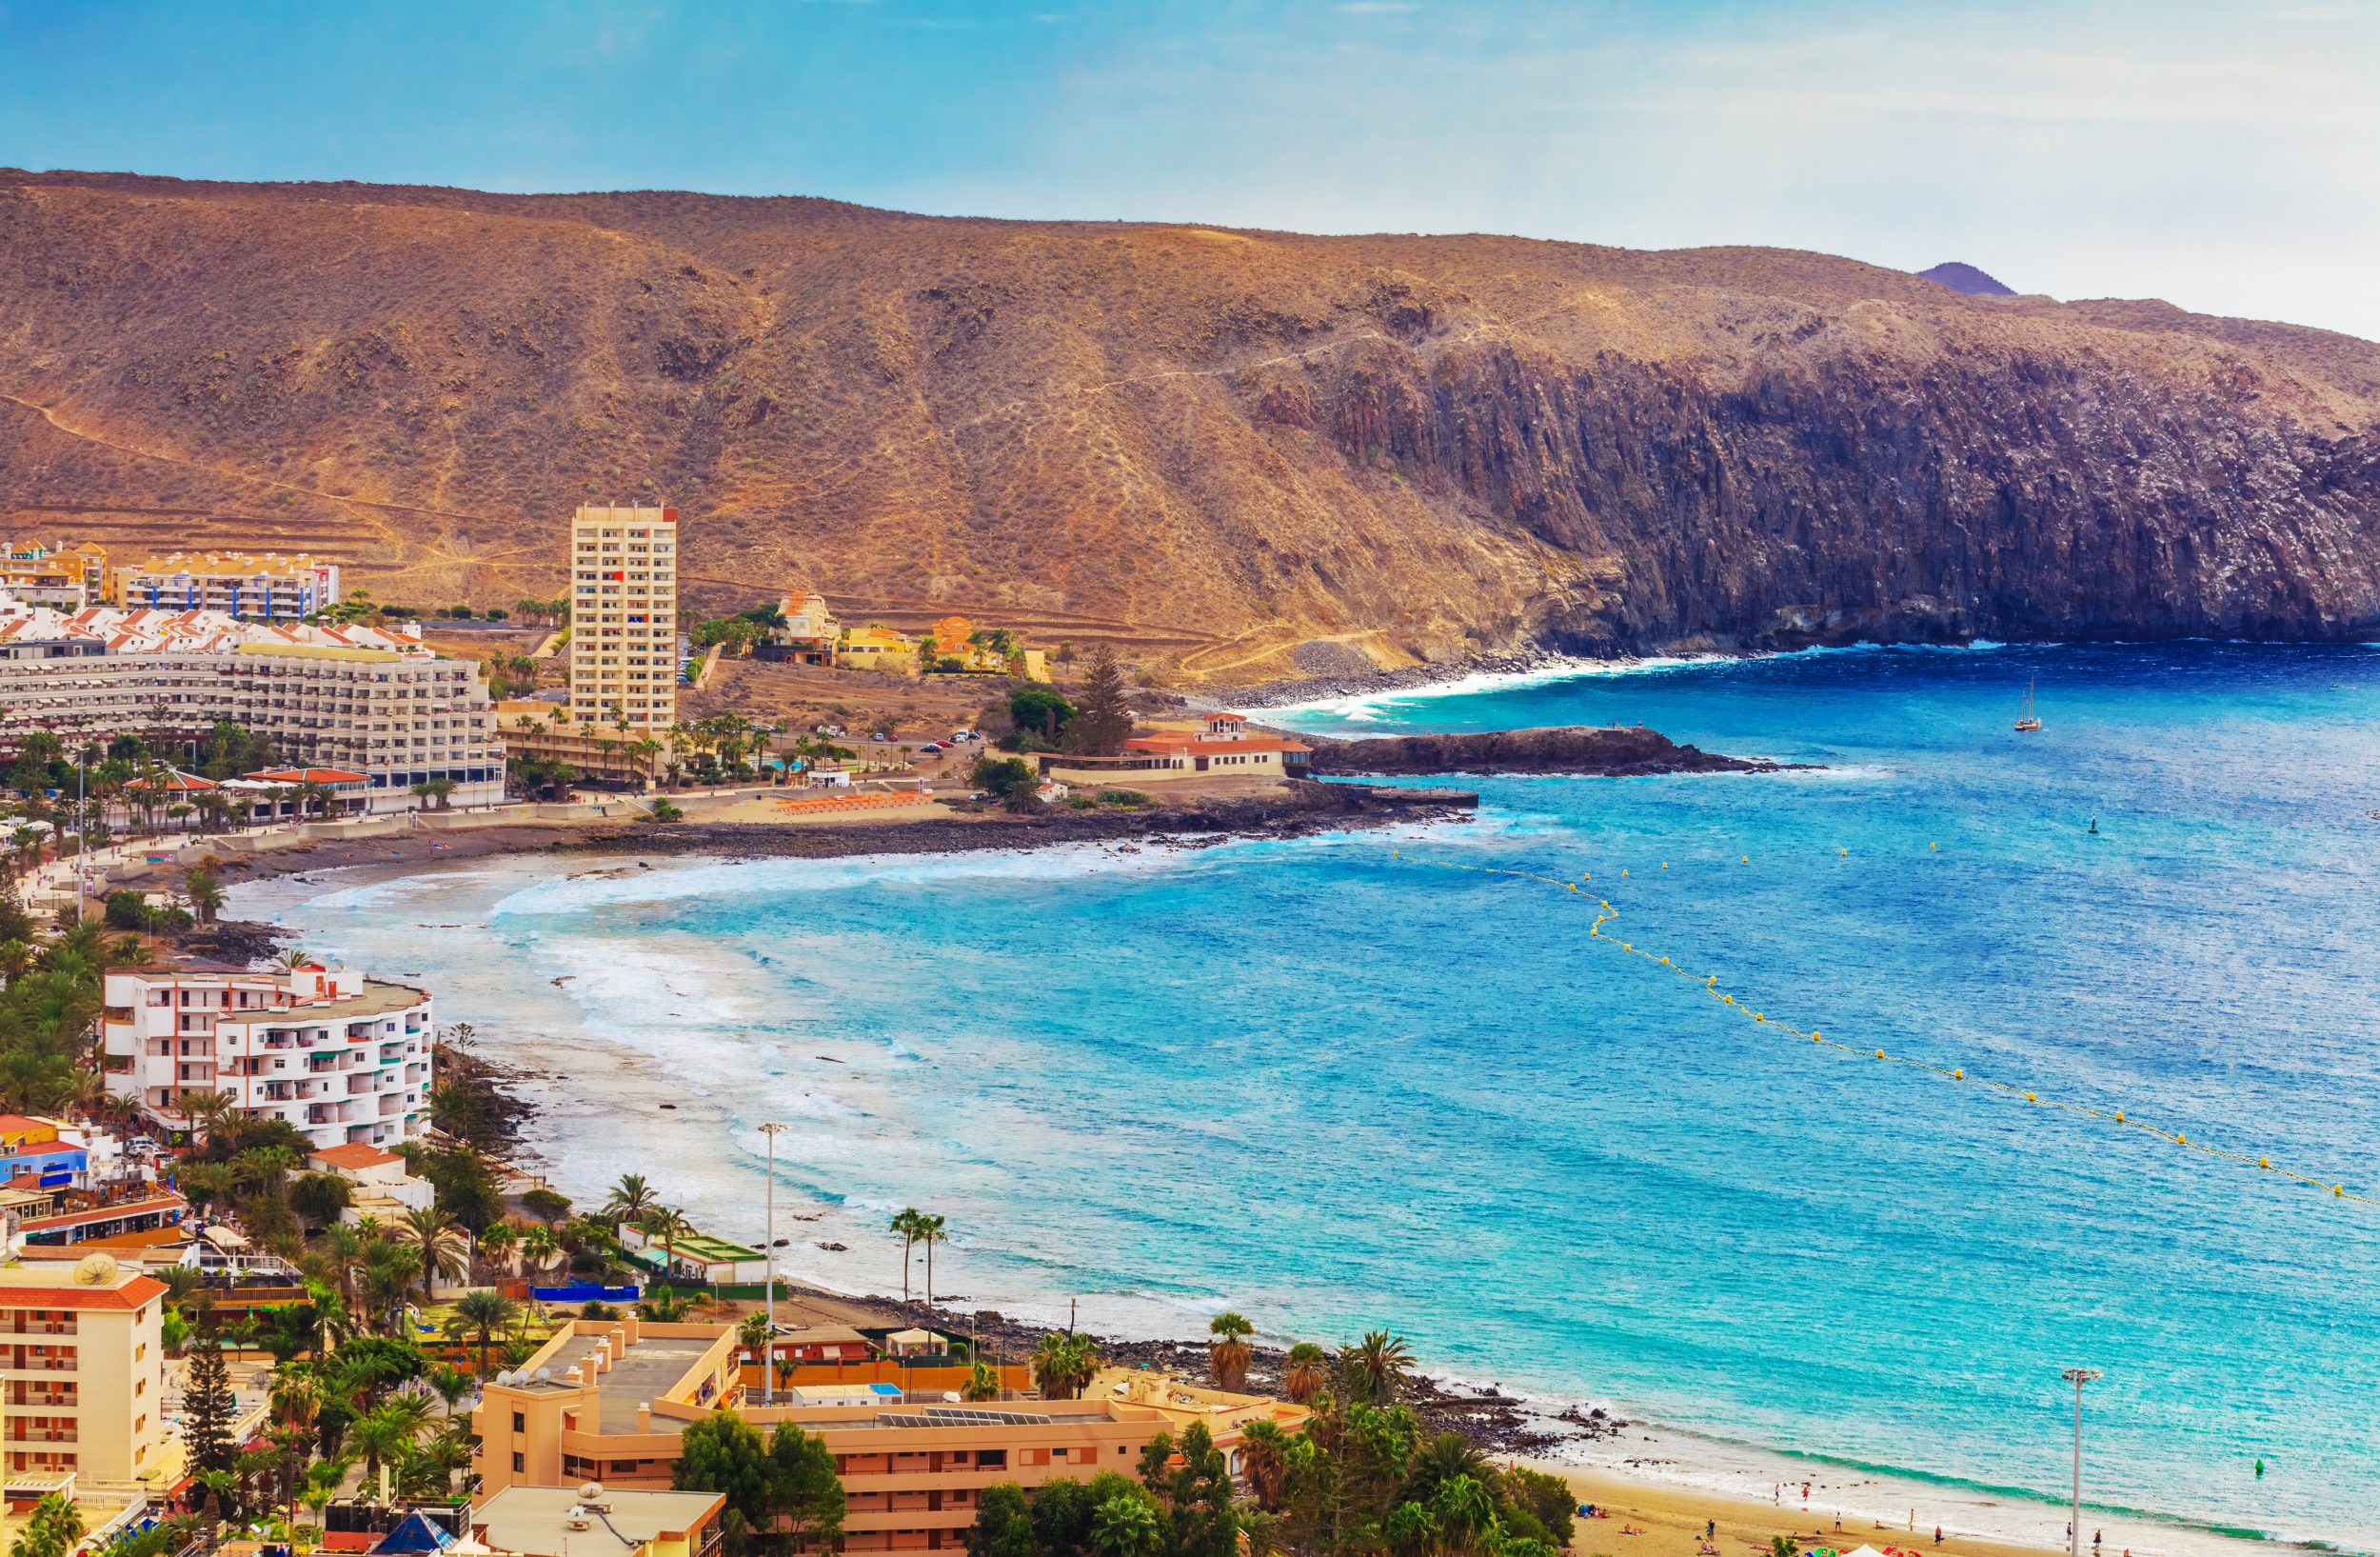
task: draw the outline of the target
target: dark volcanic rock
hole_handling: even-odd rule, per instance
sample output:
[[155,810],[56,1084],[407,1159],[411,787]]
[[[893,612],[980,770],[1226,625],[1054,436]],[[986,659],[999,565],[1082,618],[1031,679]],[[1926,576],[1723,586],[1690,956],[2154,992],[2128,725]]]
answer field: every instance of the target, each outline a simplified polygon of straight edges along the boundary
[[1563,727],[1455,734],[1422,734],[1345,741],[1305,737],[1314,749],[1313,769],[1319,774],[1415,775],[1447,773],[1552,773],[1617,776],[1683,772],[1772,771],[1788,765],[1712,754],[1642,728]]
[[1921,277],[1965,295],[1996,296],[2015,296],[2014,290],[1976,267],[1953,260],[1916,273]]

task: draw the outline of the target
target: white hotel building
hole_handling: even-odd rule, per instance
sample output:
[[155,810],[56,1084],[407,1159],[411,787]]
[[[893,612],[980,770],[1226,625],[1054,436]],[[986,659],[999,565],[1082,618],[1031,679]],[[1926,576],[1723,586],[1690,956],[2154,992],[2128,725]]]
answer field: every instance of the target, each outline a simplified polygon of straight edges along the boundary
[[50,730],[72,751],[83,742],[167,729],[182,740],[198,740],[220,719],[270,738],[286,763],[365,774],[363,809],[375,814],[416,808],[410,785],[437,778],[452,782],[451,807],[489,805],[504,799],[504,760],[486,690],[476,664],[434,656],[414,636],[357,626],[286,626],[234,621],[221,612],[89,608],[69,615],[0,596],[0,757],[31,730]]
[[135,1100],[144,1113],[168,1129],[189,1127],[176,1106],[185,1094],[221,1091],[248,1118],[283,1118],[322,1149],[356,1143],[381,1147],[419,1133],[426,1127],[434,1039],[431,995],[425,989],[367,978],[354,970],[308,965],[288,972],[110,970],[104,980],[102,1068],[109,1093]]

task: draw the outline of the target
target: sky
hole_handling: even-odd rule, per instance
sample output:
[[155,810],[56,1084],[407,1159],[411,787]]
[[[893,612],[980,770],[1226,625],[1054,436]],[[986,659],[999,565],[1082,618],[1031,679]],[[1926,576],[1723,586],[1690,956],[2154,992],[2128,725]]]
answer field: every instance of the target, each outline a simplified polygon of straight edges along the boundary
[[2380,339],[2380,0],[1956,5],[1775,0],[1668,4],[1325,0],[1115,4],[931,0],[479,0],[298,4],[0,0],[0,166],[110,170],[222,179],[354,179],[529,191],[648,188],[822,196],[941,214],[1179,221],[1310,231],[1489,231],[1646,248],[1757,244],[1817,250],[1907,269],[1964,259],[2021,290],[2064,297],[2154,296],[2201,311],[2295,321]]

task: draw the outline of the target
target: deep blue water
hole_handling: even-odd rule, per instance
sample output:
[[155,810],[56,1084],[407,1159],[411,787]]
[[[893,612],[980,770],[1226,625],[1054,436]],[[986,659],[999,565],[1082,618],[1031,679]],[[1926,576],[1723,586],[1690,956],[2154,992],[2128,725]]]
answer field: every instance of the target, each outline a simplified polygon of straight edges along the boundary
[[[1780,1020],[2138,1116],[2380,1195],[2380,1068],[2374,1061],[2380,650],[2186,647],[1858,651],[1645,670],[1297,714],[1332,734],[1637,721],[1713,749],[1828,765],[1786,776],[1484,780],[1472,825],[1170,854],[669,867],[561,883],[529,862],[320,896],[276,888],[313,946],[435,979],[442,1007],[545,1064],[617,1074],[555,1086],[547,1126],[566,1186],[645,1169],[718,1231],[757,1233],[754,1122],[794,1118],[780,1179],[825,1220],[796,1229],[797,1268],[859,1286],[899,1282],[883,1214],[907,1202],[945,1213],[958,1236],[938,1279],[990,1307],[1084,1300],[1128,1317],[1239,1307],[1273,1332],[1336,1340],[1386,1324],[1429,1356],[1539,1387],[1621,1401],[1697,1430],[2044,1494],[2064,1485],[2065,1366],[2090,1363],[2093,1497],[2213,1524],[2380,1546],[2372,1402],[2380,1397],[2380,1212],[2130,1132],[1784,1038],[1588,938],[1591,899],[1418,859],[1592,875],[1625,938],[1672,956]],[[2038,676],[2043,732],[2011,732],[2028,676]]]

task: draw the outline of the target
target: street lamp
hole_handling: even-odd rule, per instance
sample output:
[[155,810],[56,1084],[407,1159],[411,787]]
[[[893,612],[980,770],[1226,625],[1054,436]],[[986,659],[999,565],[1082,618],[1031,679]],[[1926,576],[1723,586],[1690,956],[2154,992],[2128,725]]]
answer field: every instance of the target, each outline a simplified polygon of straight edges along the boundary
[[776,1332],[776,1301],[774,1217],[774,1156],[776,1138],[790,1127],[779,1122],[765,1122],[757,1127],[766,1139],[767,1158],[764,1311],[768,1322],[768,1340],[764,1343],[761,1361],[764,1374],[764,1405],[774,1405],[774,1339]]
[[2081,1442],[2082,1398],[2084,1387],[2101,1377],[2101,1370],[2077,1366],[2064,1370],[2061,1377],[2074,1387],[2075,1396],[2073,1462],[2073,1494],[2070,1527],[2070,1557],[2079,1557],[2081,1544],[2080,1503],[2081,1482]]

